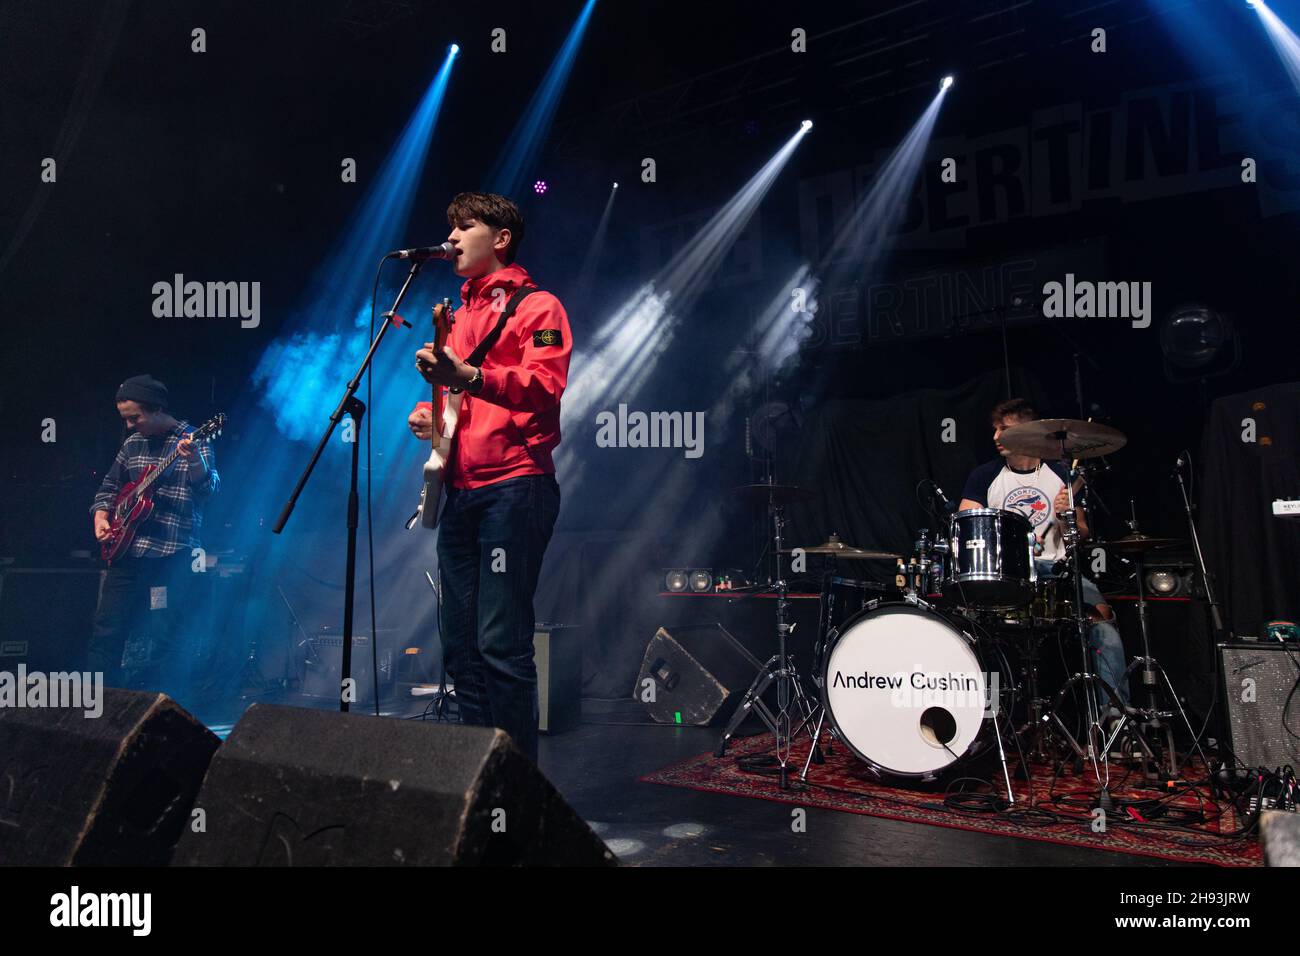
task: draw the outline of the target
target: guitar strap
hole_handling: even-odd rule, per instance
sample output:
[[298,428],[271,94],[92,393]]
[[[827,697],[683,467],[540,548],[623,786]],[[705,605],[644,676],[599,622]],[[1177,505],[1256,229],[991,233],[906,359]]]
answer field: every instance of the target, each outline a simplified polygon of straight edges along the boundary
[[[511,318],[520,302],[528,296],[541,290],[536,287],[521,287],[514,292],[502,312],[496,324],[472,352],[465,362],[472,367],[480,367],[487,354],[499,339],[506,322]],[[450,387],[446,413],[447,427],[444,433],[448,438],[453,433],[463,399],[463,389],[456,387]]]
[[497,342],[507,321],[511,318],[520,302],[529,295],[542,290],[536,287],[521,287],[515,291],[507,303],[496,324],[478,345],[466,360],[466,364],[476,367],[480,367],[486,355]]

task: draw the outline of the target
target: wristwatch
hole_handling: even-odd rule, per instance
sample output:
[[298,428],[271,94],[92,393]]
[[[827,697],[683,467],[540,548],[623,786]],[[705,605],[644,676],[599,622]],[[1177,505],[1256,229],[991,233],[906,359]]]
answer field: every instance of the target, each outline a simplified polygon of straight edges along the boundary
[[481,389],[484,379],[481,367],[476,367],[474,375],[471,379],[465,386],[465,390],[471,394],[477,394]]

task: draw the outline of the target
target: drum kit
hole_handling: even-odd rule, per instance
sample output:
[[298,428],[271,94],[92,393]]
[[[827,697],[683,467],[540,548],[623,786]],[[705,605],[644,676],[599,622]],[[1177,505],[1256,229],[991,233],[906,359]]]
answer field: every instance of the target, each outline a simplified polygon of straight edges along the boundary
[[[1106,805],[1112,750],[1119,740],[1149,776],[1178,776],[1172,729],[1175,712],[1192,728],[1162,667],[1149,653],[1142,561],[1149,552],[1182,542],[1139,534],[1134,521],[1126,538],[1096,543],[1136,563],[1142,650],[1123,677],[1139,674],[1143,698],[1132,707],[1092,669],[1086,634],[1092,622],[1083,599],[1082,543],[1074,512],[1076,490],[1086,494],[1090,469],[1081,462],[1113,453],[1126,444],[1125,436],[1111,427],[1088,421],[1056,419],[1027,422],[1002,431],[999,442],[1014,454],[1061,461],[1069,470],[1069,506],[1061,517],[1065,558],[1040,578],[1034,555],[1042,547],[1028,518],[1016,511],[982,507],[949,514],[942,537],[922,528],[907,562],[898,554],[852,547],[834,535],[814,547],[786,548],[785,507],[812,496],[794,485],[754,484],[737,490],[747,502],[767,506],[776,554],[822,559],[818,626],[812,653],[812,688],[803,687],[790,652],[789,587],[779,559],[775,579],[777,651],[761,669],[723,733],[715,752],[720,758],[745,717],[756,713],[775,738],[779,786],[787,790],[795,773],[793,750],[806,739],[807,753],[797,777],[806,782],[813,765],[824,763],[822,748],[842,744],[881,782],[937,783],[970,772],[978,760],[997,761],[1009,803],[1015,803],[1007,750],[1042,761],[1092,766]],[[1043,696],[1038,665],[1046,639],[1071,640],[1079,641],[1079,671],[1067,678],[1052,699]],[[864,566],[871,562],[894,562],[893,585],[850,576],[844,565]],[[775,683],[776,707],[768,707],[762,696]]]

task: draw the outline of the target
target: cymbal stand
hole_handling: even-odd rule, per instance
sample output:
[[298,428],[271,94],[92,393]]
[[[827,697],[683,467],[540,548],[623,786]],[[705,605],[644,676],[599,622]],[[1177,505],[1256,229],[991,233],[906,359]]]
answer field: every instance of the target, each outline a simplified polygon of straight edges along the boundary
[[[812,678],[818,699],[814,712],[817,717],[808,754],[800,774],[800,782],[806,782],[810,765],[824,763],[824,757],[820,743],[821,732],[826,723],[825,691],[822,673],[822,665],[829,642],[834,620],[835,606],[834,584],[836,579],[836,567],[835,556],[831,555],[825,565],[819,602],[819,613],[818,630],[814,649]],[[832,742],[828,740],[825,753],[832,753]],[[830,737],[834,739],[835,731],[831,726]]]
[[[1123,714],[1123,706],[1114,689],[1091,671],[1087,634],[1089,625],[1083,600],[1080,536],[1078,528],[1073,487],[1077,470],[1070,466],[1066,484],[1068,504],[1065,514],[1061,516],[1065,527],[1063,537],[1075,595],[1074,623],[1081,650],[1082,671],[1068,679],[1058,693],[1052,708],[1052,720],[1080,761],[1089,760],[1102,790],[1102,807],[1109,806],[1109,754],[1111,740],[1107,740],[1101,721],[1100,693],[1104,693]],[[1086,747],[1076,740],[1059,716],[1058,710],[1067,692],[1080,683],[1084,684],[1084,696],[1087,712]],[[1070,465],[1065,445],[1066,433],[1060,432],[1061,464]],[[1127,718],[1126,714],[1115,731],[1117,735]]]
[[[1135,671],[1141,674],[1141,684],[1145,698],[1145,706],[1136,709],[1138,730],[1152,733],[1156,739],[1162,739],[1167,761],[1168,779],[1176,779],[1179,773],[1173,734],[1173,711],[1160,708],[1157,696],[1158,688],[1166,691],[1183,720],[1194,746],[1208,768],[1209,763],[1201,748],[1195,731],[1164,668],[1151,654],[1148,629],[1147,602],[1145,594],[1145,553],[1139,550],[1132,554],[1136,568],[1138,620],[1142,646],[1142,656],[1135,658],[1126,669],[1124,679],[1129,680]],[[1159,779],[1161,771],[1156,760],[1149,762],[1144,759],[1144,775],[1149,779]],[[1128,523],[1133,534],[1138,534],[1136,517]],[[1162,689],[1157,680],[1157,674],[1165,681]]]
[[[723,757],[729,741],[745,718],[752,712],[757,714],[774,736],[779,772],[779,787],[783,790],[790,789],[789,771],[792,730],[792,709],[797,707],[801,715],[798,730],[811,726],[813,710],[787,652],[787,642],[796,625],[787,622],[788,602],[788,583],[779,559],[783,551],[785,517],[783,504],[777,501],[774,493],[769,493],[768,510],[772,518],[777,570],[775,585],[777,595],[776,618],[778,650],[763,666],[727,726],[715,750],[715,757]],[[761,698],[772,682],[776,682],[777,698],[776,712],[772,711]]]

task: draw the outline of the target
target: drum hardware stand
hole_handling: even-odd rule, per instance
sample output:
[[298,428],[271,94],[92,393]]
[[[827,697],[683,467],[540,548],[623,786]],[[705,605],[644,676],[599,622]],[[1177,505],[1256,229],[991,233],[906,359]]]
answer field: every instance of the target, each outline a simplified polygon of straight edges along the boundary
[[[1102,786],[1102,805],[1109,804],[1109,750],[1113,737],[1107,741],[1101,722],[1101,703],[1094,684],[1098,684],[1123,715],[1125,709],[1114,689],[1092,672],[1087,637],[1088,622],[1083,600],[1080,538],[1073,487],[1077,469],[1070,466],[1066,483],[1068,500],[1066,513],[1061,517],[1065,525],[1063,536],[1075,596],[1074,623],[1082,654],[1082,671],[1066,681],[1054,702],[1052,718],[1076,755],[1076,761],[1086,759],[1091,761],[1095,775]],[[1084,696],[1087,712],[1087,748],[1082,747],[1069,731],[1057,713],[1066,692],[1079,682],[1084,683]],[[1065,450],[1065,436],[1061,434],[1061,463],[1068,466],[1069,460]],[[1128,717],[1124,714],[1114,733],[1118,734]],[[1097,745],[1103,742],[1098,766]],[[1142,746],[1149,752],[1149,747],[1143,742]]]
[[[1027,718],[1025,724],[1015,731],[1018,736],[1027,735],[1032,738],[1026,754],[1040,762],[1046,762],[1055,755],[1049,752],[1047,743],[1053,736],[1050,720],[1051,700],[1041,696],[1038,667],[1042,638],[1031,628],[1025,662]],[[1026,765],[1024,773],[1027,780],[1029,772]]]
[[[1143,653],[1131,662],[1125,672],[1124,679],[1128,680],[1135,671],[1140,672],[1146,707],[1136,708],[1137,719],[1136,724],[1140,732],[1149,732],[1162,741],[1168,763],[1168,779],[1176,779],[1178,775],[1178,764],[1173,735],[1173,711],[1161,709],[1157,699],[1157,671],[1164,680],[1164,686],[1177,709],[1203,762],[1209,766],[1190,721],[1164,668],[1151,654],[1149,642],[1147,607],[1145,592],[1145,550],[1138,549],[1131,554],[1136,567],[1138,620]],[[1161,774],[1158,760],[1146,761],[1144,752],[1143,768],[1145,777],[1154,780],[1160,779]],[[1138,535],[1136,516],[1127,523],[1133,536]]]
[[[815,711],[817,718],[813,731],[808,755],[799,776],[801,782],[806,782],[811,763],[824,764],[825,760],[820,741],[822,729],[826,722],[825,690],[821,672],[825,652],[833,637],[838,635],[837,629],[833,628],[835,599],[834,595],[835,559],[832,555],[824,567],[819,609],[818,634],[814,647],[813,680],[818,699]],[[832,753],[832,742],[836,732],[831,726],[825,753]]]
[[[776,618],[778,650],[764,665],[747,691],[740,705],[728,723],[715,751],[715,757],[724,757],[728,741],[751,711],[755,712],[774,735],[779,771],[779,786],[782,791],[790,788],[789,768],[792,731],[791,714],[792,705],[797,706],[802,715],[797,730],[811,725],[813,710],[787,652],[787,641],[795,625],[786,621],[788,606],[788,585],[779,559],[783,550],[784,506],[771,492],[768,502],[769,513],[772,517],[777,569],[776,591],[777,595]],[[775,680],[777,691],[777,706],[775,714],[762,700],[762,695]]]

